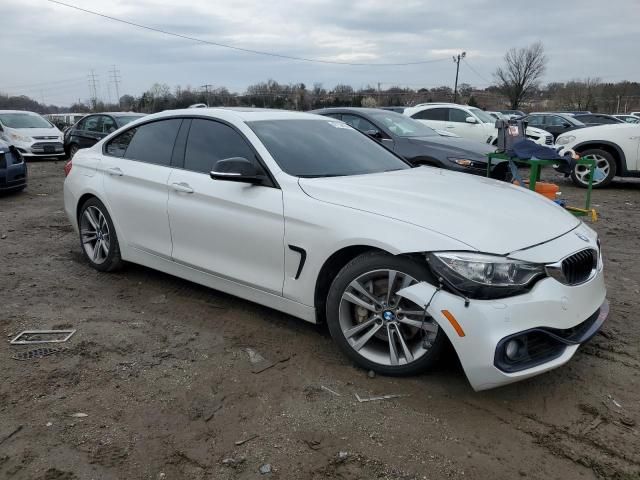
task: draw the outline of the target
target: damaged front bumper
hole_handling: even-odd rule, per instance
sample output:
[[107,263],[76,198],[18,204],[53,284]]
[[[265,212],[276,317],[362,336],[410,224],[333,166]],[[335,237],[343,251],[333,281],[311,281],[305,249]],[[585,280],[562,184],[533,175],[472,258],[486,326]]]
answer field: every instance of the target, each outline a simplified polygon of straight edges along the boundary
[[575,286],[564,285],[552,278],[546,278],[540,281],[527,293],[497,300],[471,300],[466,307],[464,298],[440,289],[426,282],[420,282],[397,293],[418,305],[426,305],[432,299],[426,311],[446,333],[457,353],[471,386],[476,390],[484,390],[525,379],[553,369],[569,361],[580,345],[596,334],[609,313],[603,272],[601,268],[588,282]]

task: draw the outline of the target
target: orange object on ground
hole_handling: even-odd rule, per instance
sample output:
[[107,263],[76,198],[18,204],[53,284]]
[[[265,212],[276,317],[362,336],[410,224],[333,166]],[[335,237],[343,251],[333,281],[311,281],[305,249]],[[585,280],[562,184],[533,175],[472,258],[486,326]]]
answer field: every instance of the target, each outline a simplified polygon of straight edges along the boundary
[[537,182],[535,185],[535,191],[540,194],[552,200],[556,200],[556,194],[559,190],[558,185],[552,183],[542,182]]
[[[558,185],[551,183],[537,181],[539,182],[536,182],[535,191],[540,194],[551,200],[555,200],[557,196],[559,189]],[[520,184],[517,180],[513,180],[513,184],[519,186]],[[528,182],[524,182],[527,189],[529,186]]]

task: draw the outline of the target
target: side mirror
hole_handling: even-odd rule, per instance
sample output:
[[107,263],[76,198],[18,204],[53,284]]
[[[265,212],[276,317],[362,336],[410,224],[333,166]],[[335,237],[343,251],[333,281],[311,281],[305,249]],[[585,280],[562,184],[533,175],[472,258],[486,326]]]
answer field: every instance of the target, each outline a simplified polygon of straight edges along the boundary
[[4,132],[4,129],[2,125],[0,123],[0,132]]
[[218,160],[215,164],[213,169],[210,173],[210,177],[215,180],[221,180],[248,183],[255,185],[262,184],[266,178],[264,174],[251,162],[245,158],[241,157],[234,157],[226,159]]
[[570,128],[571,126],[571,124],[569,123],[563,123],[563,126],[566,130],[566,128]]
[[477,123],[477,119],[475,117],[469,116],[465,118],[466,123],[475,124]]

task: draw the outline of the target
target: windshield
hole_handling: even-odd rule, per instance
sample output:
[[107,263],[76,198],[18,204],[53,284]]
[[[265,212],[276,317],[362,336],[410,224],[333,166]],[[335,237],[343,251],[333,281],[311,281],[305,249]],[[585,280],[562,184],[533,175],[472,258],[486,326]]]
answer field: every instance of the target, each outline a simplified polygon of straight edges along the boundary
[[342,176],[375,173],[393,170],[408,169],[409,165],[374,141],[341,121],[333,120],[287,119],[289,120],[267,120],[247,122],[248,126],[253,130],[283,171],[291,175],[301,177],[315,177]]
[[495,124],[496,119],[487,113],[477,108],[473,107],[469,108],[469,109],[475,116],[479,118],[482,123],[488,123]]
[[0,116],[0,123],[6,127],[19,129],[24,128],[53,128],[52,124],[39,115],[26,113],[2,113]]
[[145,115],[128,115],[126,116],[117,116],[115,117],[117,122],[119,126],[123,126],[131,122],[144,116]]
[[401,137],[417,137],[438,136],[437,132],[423,123],[401,114],[389,111],[383,111],[379,112],[371,113],[368,115],[383,125],[394,134]]

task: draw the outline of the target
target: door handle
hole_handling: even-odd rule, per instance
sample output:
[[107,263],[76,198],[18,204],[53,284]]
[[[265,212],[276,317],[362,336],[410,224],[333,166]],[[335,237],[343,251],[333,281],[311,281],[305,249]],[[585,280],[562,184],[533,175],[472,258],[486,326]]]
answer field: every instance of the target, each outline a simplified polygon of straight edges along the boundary
[[184,193],[193,193],[194,191],[192,187],[186,183],[185,182],[182,182],[178,183],[172,183],[172,188],[176,191]]
[[116,176],[123,176],[123,172],[120,168],[116,167],[109,167],[111,168],[107,168],[106,170],[109,175]]
[[448,125],[447,124],[446,128],[452,129],[456,127],[452,125]]

